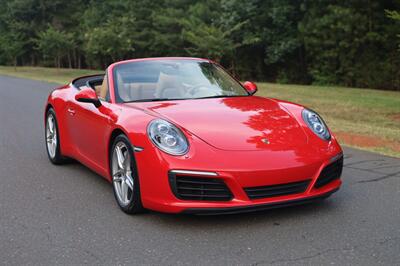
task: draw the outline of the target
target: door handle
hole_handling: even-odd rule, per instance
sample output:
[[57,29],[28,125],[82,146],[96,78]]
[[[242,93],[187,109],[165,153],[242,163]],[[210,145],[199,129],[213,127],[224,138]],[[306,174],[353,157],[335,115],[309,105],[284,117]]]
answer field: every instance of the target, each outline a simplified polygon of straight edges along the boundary
[[69,114],[73,116],[74,114],[75,116],[75,110],[71,108],[68,108],[67,110]]

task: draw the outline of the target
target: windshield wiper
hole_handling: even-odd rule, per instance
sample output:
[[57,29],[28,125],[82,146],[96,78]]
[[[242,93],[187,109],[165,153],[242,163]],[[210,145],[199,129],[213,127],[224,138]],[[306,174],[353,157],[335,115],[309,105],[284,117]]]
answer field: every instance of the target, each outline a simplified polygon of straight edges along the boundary
[[213,96],[208,96],[204,97],[194,98],[192,99],[201,99],[214,98],[218,98],[233,97],[239,97],[243,95],[215,95]]
[[194,98],[161,98],[143,99],[128,101],[124,102],[126,103],[143,102],[148,102],[165,101],[184,100],[192,100],[201,99],[216,98],[235,97],[240,97],[244,95],[213,95],[215,96],[210,96]]
[[167,98],[153,98],[151,99],[141,99],[137,100],[127,101],[124,103],[140,102],[149,102],[162,101],[173,100],[175,99]]

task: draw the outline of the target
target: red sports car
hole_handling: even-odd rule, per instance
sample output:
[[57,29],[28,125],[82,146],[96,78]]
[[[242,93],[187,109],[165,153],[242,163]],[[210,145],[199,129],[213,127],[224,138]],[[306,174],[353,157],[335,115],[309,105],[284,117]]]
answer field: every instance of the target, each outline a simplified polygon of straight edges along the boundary
[[244,212],[299,204],[325,198],[340,188],[343,163],[342,149],[320,116],[313,111],[299,105],[275,99],[253,96],[257,90],[256,84],[250,82],[240,83],[217,64],[209,60],[194,58],[151,58],[130,60],[115,63],[109,66],[104,75],[86,76],[75,79],[69,84],[56,89],[49,95],[45,110],[45,133],[48,156],[52,163],[59,164],[70,158],[76,159],[111,182],[118,205],[125,213],[137,213],[147,209],[173,213],[218,214]]

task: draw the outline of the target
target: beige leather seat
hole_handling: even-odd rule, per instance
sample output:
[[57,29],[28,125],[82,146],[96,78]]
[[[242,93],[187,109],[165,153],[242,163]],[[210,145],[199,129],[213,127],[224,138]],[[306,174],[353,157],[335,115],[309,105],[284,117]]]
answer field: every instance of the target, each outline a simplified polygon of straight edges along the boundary
[[168,75],[163,73],[160,73],[159,79],[157,85],[155,95],[156,98],[179,98],[184,96],[185,95],[185,91],[183,87],[178,81],[176,77],[172,75]]
[[130,93],[130,89],[129,84],[125,84],[120,74],[118,72],[116,76],[117,81],[118,93],[119,97],[124,101],[131,101],[132,99]]
[[102,85],[98,86],[95,87],[95,90],[98,97],[103,100],[106,100],[107,95],[108,91],[108,86],[107,75],[105,75],[103,80]]
[[100,97],[100,93],[102,85],[97,85],[96,87],[95,85],[95,90],[97,97]]
[[129,89],[129,93],[131,100],[132,100],[155,99],[156,83],[131,83],[133,84],[126,85]]

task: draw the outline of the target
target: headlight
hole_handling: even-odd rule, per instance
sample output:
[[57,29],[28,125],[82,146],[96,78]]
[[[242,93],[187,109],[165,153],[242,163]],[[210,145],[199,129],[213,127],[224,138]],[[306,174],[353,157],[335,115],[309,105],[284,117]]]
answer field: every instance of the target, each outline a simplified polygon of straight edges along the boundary
[[331,136],[328,129],[326,125],[320,116],[316,113],[310,110],[306,109],[302,110],[302,115],[303,119],[312,131],[323,140],[330,140]]
[[189,147],[188,142],[182,131],[172,124],[171,123],[161,119],[158,119],[151,121],[147,129],[148,136],[155,145],[161,150],[169,154],[174,155],[182,155],[187,152]]

